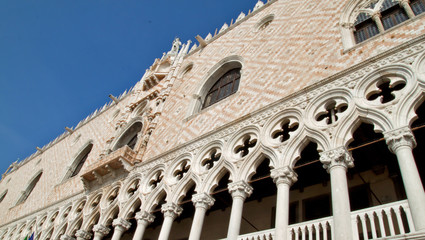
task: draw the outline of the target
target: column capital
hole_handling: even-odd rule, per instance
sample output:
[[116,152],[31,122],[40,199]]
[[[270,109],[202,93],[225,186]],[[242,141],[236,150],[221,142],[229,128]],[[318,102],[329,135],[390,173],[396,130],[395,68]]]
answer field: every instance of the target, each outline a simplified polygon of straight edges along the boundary
[[109,228],[101,224],[95,224],[93,228],[93,232],[96,234],[101,234],[99,235],[105,236],[109,234],[110,230]]
[[140,221],[144,221],[148,223],[152,223],[154,221],[155,217],[154,215],[146,211],[140,211],[142,212],[137,212],[135,216],[135,218],[138,222]]
[[345,168],[345,169],[354,167],[354,161],[352,157],[350,152],[344,147],[340,147],[324,152],[319,153],[320,155],[320,160],[322,164],[323,162],[324,168],[329,172],[334,167],[340,166]]
[[84,239],[88,240],[91,239],[92,235],[92,234],[84,230],[78,230],[75,235],[78,239]]
[[118,219],[114,219],[112,223],[112,226],[116,228],[116,227],[120,228],[124,230],[128,230],[131,226],[131,223],[130,222],[126,220],[121,218],[116,218]]
[[196,209],[197,208],[202,208],[206,210],[207,210],[214,204],[215,200],[215,199],[208,194],[204,193],[199,193],[201,194],[196,194],[192,196],[192,201]]
[[183,210],[181,207],[174,203],[166,203],[162,205],[161,210],[161,211],[164,215],[164,217],[170,217],[174,219],[178,217],[182,212]]
[[271,170],[271,176],[273,179],[274,183],[276,183],[276,185],[285,184],[291,186],[298,180],[297,178],[298,176],[296,172],[291,168],[287,166],[285,167],[274,169]]
[[253,190],[253,189],[247,182],[243,181],[238,181],[240,182],[230,183],[228,185],[229,193],[231,194],[232,198],[241,198],[245,200],[248,197],[252,194]]
[[60,240],[74,240],[76,239],[67,235],[62,235],[60,238]]
[[384,136],[386,143],[388,146],[391,152],[395,153],[399,147],[408,147],[412,149],[416,147],[416,141],[411,129],[407,126],[393,130],[385,132],[384,131]]

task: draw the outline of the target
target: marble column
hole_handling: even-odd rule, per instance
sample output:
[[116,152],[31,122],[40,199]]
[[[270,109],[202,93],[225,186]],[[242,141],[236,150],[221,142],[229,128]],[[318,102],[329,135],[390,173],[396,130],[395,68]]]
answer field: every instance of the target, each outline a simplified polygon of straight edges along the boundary
[[84,230],[78,230],[75,235],[77,239],[78,240],[87,240],[91,239],[92,235],[92,234]]
[[232,206],[230,219],[227,237],[227,240],[237,240],[238,236],[240,232],[240,228],[242,217],[244,200],[252,194],[253,189],[247,182],[243,181],[238,182],[232,183],[229,184],[229,192],[232,197]]
[[204,193],[200,193],[202,194],[197,194],[192,197],[192,201],[195,207],[195,213],[192,224],[189,237],[189,240],[199,240],[201,236],[202,230],[203,225],[206,212],[214,203],[215,200],[208,194]]
[[291,168],[287,167],[275,169],[271,169],[271,176],[276,184],[277,186],[276,214],[275,229],[275,239],[280,240],[288,240],[288,233],[289,211],[289,196],[290,188],[297,180],[297,175]]
[[133,237],[133,240],[142,240],[143,236],[147,226],[154,221],[155,217],[155,216],[145,211],[141,212],[137,212],[135,217],[137,221],[137,227],[135,233]]
[[128,230],[131,226],[131,223],[126,220],[121,218],[118,218],[113,220],[112,225],[114,228],[114,232],[112,238],[112,240],[120,240],[123,233]]
[[416,147],[416,142],[414,136],[409,127],[406,126],[398,129],[386,132],[384,134],[385,139],[390,151],[394,153],[397,157],[399,166],[411,213],[416,230],[425,230],[425,193],[412,151],[413,148]]
[[110,230],[109,228],[104,226],[100,224],[96,224],[93,228],[94,236],[93,240],[100,240],[104,237],[109,234]]
[[335,240],[348,240],[353,238],[351,219],[351,214],[349,198],[349,193],[346,174],[348,168],[354,166],[353,160],[350,154],[345,147],[340,147],[332,150],[320,153],[320,160],[324,165],[324,167],[330,175],[331,181],[332,205],[333,215],[333,235]]
[[411,18],[415,17],[415,15],[411,7],[410,6],[409,2],[411,1],[408,0],[400,0],[399,3],[402,8],[403,6],[403,8],[407,14],[409,18]]
[[379,31],[381,33],[385,31],[385,29],[381,20],[381,16],[380,12],[376,12],[371,15],[372,18],[376,24]]
[[177,204],[171,203],[167,203],[163,205],[162,204],[161,211],[164,215],[164,219],[160,233],[158,240],[168,240],[172,225],[174,220],[182,213],[183,209],[179,206]]

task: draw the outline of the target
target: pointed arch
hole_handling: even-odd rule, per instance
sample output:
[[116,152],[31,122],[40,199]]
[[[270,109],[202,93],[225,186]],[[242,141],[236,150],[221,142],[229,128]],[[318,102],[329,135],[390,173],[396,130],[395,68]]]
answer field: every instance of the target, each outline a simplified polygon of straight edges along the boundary
[[136,117],[138,118],[133,119],[133,121],[129,123],[127,127],[119,134],[117,138],[112,145],[113,146],[110,150],[114,151],[126,145],[132,149],[134,149],[138,141],[140,131],[141,133],[143,129],[143,119],[140,117]]
[[17,205],[24,202],[29,196],[32,192],[39,181],[43,173],[43,170],[41,170],[35,174],[33,178],[29,181],[29,183],[19,199],[16,204]]
[[71,178],[79,174],[79,173],[87,159],[93,147],[93,143],[94,142],[90,141],[86,143],[76,155],[76,156],[69,167],[67,168],[69,169],[65,175],[64,180]]

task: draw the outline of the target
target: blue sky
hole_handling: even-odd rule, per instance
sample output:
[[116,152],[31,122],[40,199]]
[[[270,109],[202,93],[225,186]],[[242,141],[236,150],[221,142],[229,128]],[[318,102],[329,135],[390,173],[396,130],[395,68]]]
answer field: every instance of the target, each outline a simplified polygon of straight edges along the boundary
[[253,8],[257,0],[179,0],[158,0],[154,1],[138,0],[37,0],[1,0],[0,5],[0,101],[2,109],[0,113],[0,174],[4,173],[8,166],[19,158],[24,159],[36,151],[37,146],[42,147],[64,132],[64,128],[75,126],[84,118],[110,100],[108,94],[119,95],[139,81],[146,69],[165,52],[169,51],[173,39],[178,36],[184,43],[189,39],[196,42],[194,38],[198,34],[204,37],[237,17],[242,10],[246,13]]

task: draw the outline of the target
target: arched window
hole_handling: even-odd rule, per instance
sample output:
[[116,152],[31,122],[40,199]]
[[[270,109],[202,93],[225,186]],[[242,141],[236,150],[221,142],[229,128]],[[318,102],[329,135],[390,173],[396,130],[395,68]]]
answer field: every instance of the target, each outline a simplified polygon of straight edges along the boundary
[[[386,0],[382,1],[374,0],[367,0],[363,1],[353,0],[347,5],[341,20],[341,26],[343,26],[343,42],[345,48],[353,46],[353,45],[364,41],[387,30],[420,14],[425,12],[425,0],[413,0],[409,1],[399,0]],[[349,28],[355,37],[350,41],[349,32]]]
[[136,122],[122,134],[120,138],[117,142],[113,150],[114,151],[126,145],[132,149],[134,149],[136,145],[138,138],[138,133],[142,130],[143,124],[140,122]]
[[90,144],[78,155],[73,164],[75,166],[71,166],[71,170],[72,170],[70,175],[68,178],[74,177],[75,176],[79,173],[88,157],[92,149],[93,145],[94,144]]
[[41,177],[43,172],[41,171],[33,178],[27,188],[23,193],[21,197],[18,201],[17,204],[23,203],[29,196],[37,184]]
[[241,68],[236,68],[226,72],[224,75],[219,78],[211,88],[206,95],[205,100],[203,105],[203,109],[237,92],[239,86],[240,76],[241,76],[240,72]]

